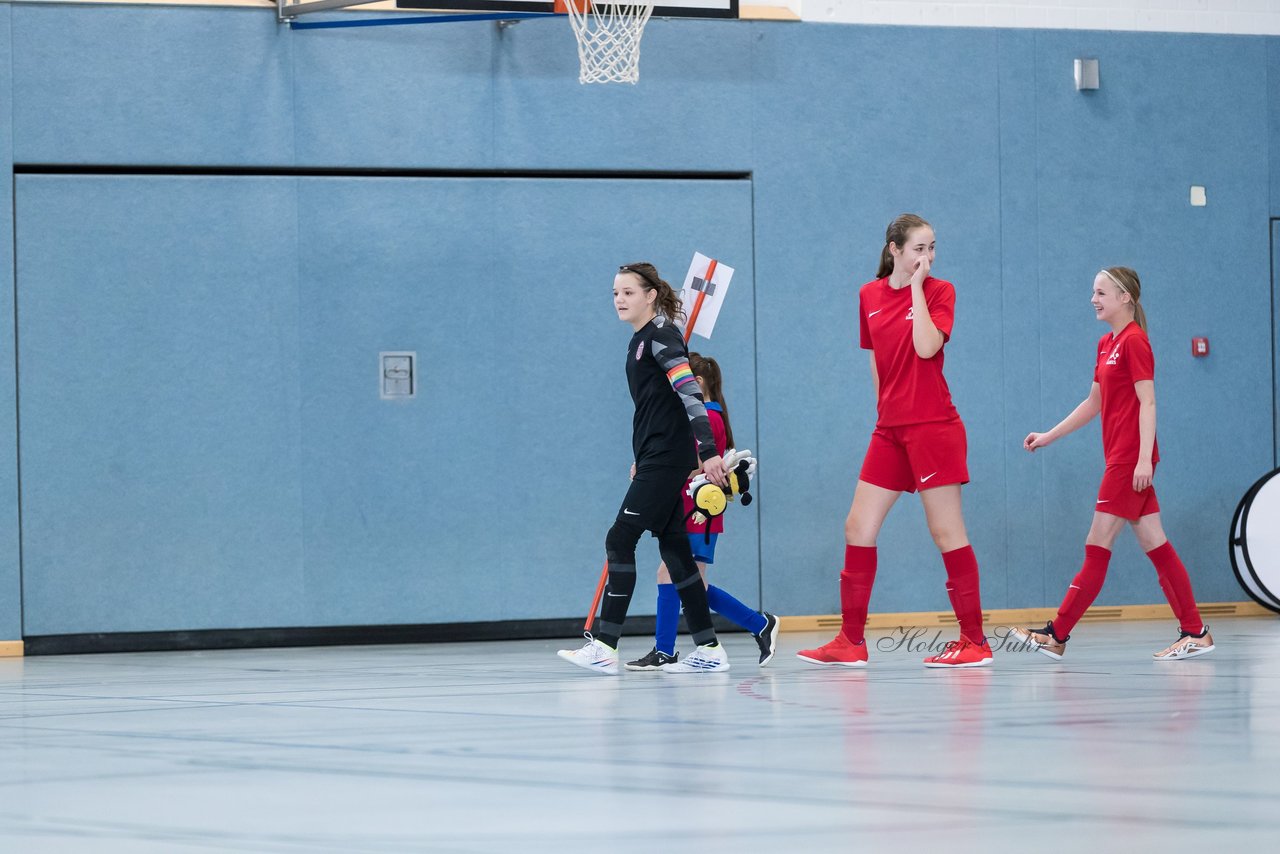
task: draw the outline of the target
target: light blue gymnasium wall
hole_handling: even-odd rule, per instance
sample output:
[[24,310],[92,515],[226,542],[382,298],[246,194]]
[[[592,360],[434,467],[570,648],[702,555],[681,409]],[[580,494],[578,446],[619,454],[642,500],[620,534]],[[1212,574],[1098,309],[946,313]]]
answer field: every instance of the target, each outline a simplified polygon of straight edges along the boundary
[[[1098,328],[1087,302],[1089,282],[1099,267],[1120,262],[1140,271],[1157,364],[1156,384],[1161,455],[1158,478],[1165,529],[1187,563],[1202,599],[1221,601],[1240,597],[1226,557],[1229,519],[1241,495],[1271,464],[1268,196],[1264,179],[1268,120],[1266,88],[1267,39],[1206,36],[1178,41],[1175,49],[1162,36],[1056,33],[1039,36],[1038,80],[1039,320],[1044,377],[1040,398],[1046,426],[1085,396]],[[1096,430],[1063,443],[1019,471],[1042,467],[1046,556],[1078,556],[1097,479],[1096,467],[1077,465],[1101,454]],[[1118,544],[1112,572],[1098,604],[1161,601],[1150,566],[1130,536]],[[1087,50],[1102,56],[1104,86],[1090,99],[1048,82]],[[1210,204],[1196,209],[1187,203],[1190,184],[1206,185]],[[1209,336],[1212,356],[1197,360],[1190,355],[1190,338]],[[1069,568],[1049,566],[1045,577],[1066,584]]]
[[[627,333],[587,299],[611,264],[649,254],[677,277],[701,240],[740,270],[715,352],[726,361],[737,429],[758,447],[766,469],[755,511],[737,514],[721,579],[752,600],[758,570],[765,604],[782,613],[833,613],[843,516],[874,415],[864,353],[856,348],[855,287],[871,275],[884,224],[903,209],[925,212],[940,232],[939,274],[956,281],[960,307],[947,370],[970,436],[969,522],[989,608],[1053,604],[1076,567],[1101,462],[1095,428],[1032,458],[1017,447],[1027,430],[1048,428],[1086,393],[1097,325],[1086,311],[1089,279],[1102,263],[1131,263],[1144,273],[1159,365],[1165,518],[1205,600],[1243,599],[1225,563],[1224,532],[1237,496],[1271,462],[1270,397],[1257,392],[1269,356],[1267,86],[1273,39],[658,21],[650,24],[639,87],[578,87],[570,35],[545,21],[500,31],[486,25],[287,32],[263,11],[12,6],[14,155],[17,162],[423,168],[751,170],[748,183],[355,179],[22,177],[20,247],[65,236],[68,207],[86,223],[73,247],[20,270],[23,407],[27,633],[565,617],[582,611],[627,456],[627,405],[616,355]],[[942,571],[915,499],[905,499],[885,527],[875,611],[944,610]],[[482,485],[526,430],[534,436],[516,495],[538,498],[481,522],[457,506],[473,475]],[[370,398],[378,348],[431,353],[423,399],[397,407]],[[506,322],[491,348],[466,341],[474,319],[455,282],[488,281]],[[1102,602],[1160,602],[1149,565],[1125,545]],[[51,386],[61,347],[78,322],[98,325],[72,349],[99,362],[91,381]],[[1074,55],[1099,55],[1105,88],[1083,96],[1070,83]],[[569,355],[549,355],[541,326],[525,322],[545,304]],[[58,437],[92,457],[89,483],[53,450]],[[581,423],[546,402],[556,393],[598,404]],[[1186,355],[1191,334],[1209,334],[1215,353],[1202,363]],[[487,415],[472,422],[438,405],[460,397]],[[189,384],[152,369],[173,348]],[[54,419],[89,400],[99,417],[68,425]],[[92,512],[90,491],[121,484],[102,514]],[[1209,208],[1186,206],[1191,182],[1209,186]],[[208,230],[201,264],[192,265],[192,230]],[[159,463],[141,480],[111,468]],[[1219,247],[1240,246],[1224,267]]]
[[[1003,584],[1003,474],[999,465],[1000,409],[982,405],[983,387],[971,369],[982,343],[1000,335],[998,110],[995,86],[974,85],[974,77],[994,81],[995,32],[801,26],[761,28],[757,49],[758,123],[755,146],[761,167],[756,176],[761,366],[762,460],[776,473],[764,482],[762,516],[765,602],[783,613],[835,613],[839,608],[836,580],[843,554],[843,522],[875,415],[867,354],[857,347],[856,288],[874,275],[886,223],[903,210],[922,210],[941,234],[936,272],[957,282],[957,326],[946,354],[949,380],[970,437],[973,482],[966,494],[972,536],[988,569],[985,584]],[[882,532],[880,568],[872,608],[882,611],[946,609],[942,564],[925,530],[918,499],[906,498],[889,518]],[[906,64],[885,63],[884,56],[919,55],[921,60]],[[999,376],[998,366],[980,368],[988,379]]]
[[[1267,44],[1268,67],[1267,76],[1269,131],[1268,139],[1272,160],[1269,210],[1273,220],[1280,218],[1280,168],[1277,168],[1276,157],[1280,150],[1280,40],[1269,40]],[[1280,253],[1273,251],[1272,264],[1272,282],[1277,282],[1277,273],[1280,269]],[[1273,424],[1280,424],[1280,394],[1275,394],[1276,401],[1273,414]],[[1272,329],[1280,322],[1280,306],[1273,301]],[[1280,430],[1275,435],[1274,462],[1280,463]],[[1280,341],[1273,340],[1273,359],[1280,360]],[[1272,221],[1273,249],[1276,245],[1277,223]]]
[[[12,181],[0,181],[0,269],[10,272],[0,290],[0,584],[0,641],[21,638],[21,580],[18,529],[16,427],[14,412],[15,388],[13,321],[13,228]],[[5,94],[0,99],[0,166],[7,167],[12,161],[12,115],[9,105],[8,71],[11,60],[11,8],[5,4],[0,10],[0,81],[4,82],[0,89]]]
[[[581,182],[421,179],[23,176],[17,181],[20,219],[46,226],[17,234],[31,262],[23,264],[23,407],[28,633],[61,634],[111,615],[114,630],[393,623],[520,618],[583,605],[629,461],[626,384],[617,382],[629,333],[611,317],[609,277],[597,273],[613,251],[633,259],[647,240],[604,245],[604,234],[584,235],[573,266],[555,248],[560,225],[580,203],[600,211],[603,233],[707,232],[713,217],[678,205],[693,189],[684,181]],[[724,256],[750,258],[749,186],[723,180],[695,188],[719,222],[733,226],[739,239],[722,247]],[[752,437],[750,289],[725,311],[721,353],[749,370],[742,380],[742,439]],[[422,361],[420,399],[397,404],[377,399],[378,351],[415,350]],[[727,556],[754,563],[754,526],[748,512]],[[568,306],[597,321],[582,331]],[[89,249],[100,243],[116,247],[107,259]],[[145,299],[119,300],[119,283]],[[538,586],[512,585],[511,578],[542,579]],[[79,217],[74,227],[58,223],[72,209]],[[130,347],[118,347],[120,330],[130,330]],[[182,254],[152,249],[181,242]],[[564,470],[579,473],[566,491]]]

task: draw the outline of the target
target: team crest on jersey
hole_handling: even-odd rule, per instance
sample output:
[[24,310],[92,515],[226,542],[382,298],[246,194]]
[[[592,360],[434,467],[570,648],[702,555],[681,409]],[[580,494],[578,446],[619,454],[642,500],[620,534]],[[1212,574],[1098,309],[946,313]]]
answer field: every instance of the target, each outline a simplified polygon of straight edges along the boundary
[[909,309],[905,319],[910,320],[914,320],[913,310],[914,312],[914,307]]
[[635,356],[635,360],[639,361],[642,357],[644,350],[645,345],[645,341],[641,340],[637,346]]
[[1108,366],[1112,366],[1117,364],[1120,349],[1118,345],[1110,354],[1105,364]]

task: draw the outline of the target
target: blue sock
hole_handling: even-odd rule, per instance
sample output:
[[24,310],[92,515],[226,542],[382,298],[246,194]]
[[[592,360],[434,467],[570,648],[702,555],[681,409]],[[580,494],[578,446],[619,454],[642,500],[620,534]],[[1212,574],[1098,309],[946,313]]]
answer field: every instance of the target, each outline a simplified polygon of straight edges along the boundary
[[656,649],[668,655],[674,655],[681,603],[674,584],[658,584],[657,612],[656,616],[655,643]]
[[709,586],[707,590],[707,597],[708,603],[712,610],[730,620],[739,626],[749,631],[754,635],[759,634],[765,627],[768,620],[760,613],[755,611],[726,592],[714,586]]

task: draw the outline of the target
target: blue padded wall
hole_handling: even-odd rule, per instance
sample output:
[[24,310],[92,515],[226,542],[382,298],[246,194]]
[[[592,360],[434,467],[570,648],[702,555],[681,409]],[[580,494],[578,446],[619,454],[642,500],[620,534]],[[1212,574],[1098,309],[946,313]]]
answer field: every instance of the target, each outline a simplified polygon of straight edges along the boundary
[[77,10],[39,5],[15,7],[13,17],[14,158],[17,162],[212,165],[252,165],[290,163],[294,156],[292,63],[289,31],[276,24],[274,10],[224,9],[149,10],[133,7],[99,7]]
[[1055,377],[1042,377],[1045,367],[1041,352],[1039,272],[1033,255],[1040,239],[1037,185],[1038,148],[1036,66],[1036,33],[1023,31],[1001,31],[996,47],[1000,59],[997,83],[1000,101],[1000,265],[1002,328],[998,349],[992,348],[1002,367],[1000,395],[1003,412],[1000,452],[1004,488],[1003,505],[1006,524],[991,547],[1004,549],[1003,579],[988,571],[983,578],[983,589],[988,601],[1051,604],[1060,591],[1057,581],[1046,578],[1045,528],[1053,522],[1042,513],[1042,482],[1038,467],[1030,467],[1020,440],[1056,413],[1044,413],[1040,404],[1041,382],[1054,383]]
[[293,625],[306,615],[299,594],[302,575],[298,297],[296,247],[295,189],[293,179],[20,176],[17,183],[19,319],[26,634]]
[[[1054,32],[1037,35],[1038,239],[1042,429],[1052,425],[1088,394],[1096,341],[1103,332],[1087,302],[1093,276],[1102,267],[1121,263],[1139,270],[1155,353],[1159,436],[1162,458],[1157,477],[1165,529],[1187,564],[1199,596],[1210,601],[1237,598],[1239,591],[1226,566],[1226,537],[1232,511],[1241,494],[1270,464],[1270,403],[1256,392],[1270,358],[1267,201],[1260,173],[1268,167],[1260,148],[1239,145],[1239,140],[1267,137],[1267,100],[1257,82],[1265,77],[1266,45],[1262,38],[1208,37],[1181,39],[1175,52],[1164,35]],[[1050,591],[1064,588],[1079,564],[1099,474],[1100,438],[1095,424],[1023,464],[1021,475],[1039,467],[1044,495],[1046,578]],[[1161,600],[1152,569],[1129,535],[1120,540],[1100,605]],[[1099,56],[1103,83],[1097,92],[1077,93],[1069,82],[1073,56]],[[1206,334],[1214,345],[1210,359],[1192,359],[1190,338]],[[1191,207],[1188,188],[1194,184],[1207,186],[1209,206]]]
[[[686,235],[706,235],[705,251],[743,261],[711,351],[737,369],[727,389],[744,443],[754,435],[753,301],[750,259],[750,184],[745,181],[532,181],[435,179],[211,178],[23,175],[18,181],[22,365],[28,634],[277,626],[480,621],[585,611],[630,462],[628,401],[622,368],[629,331],[611,312],[612,270],[647,256],[683,279]],[[754,511],[737,513],[723,558],[745,599],[759,599]],[[414,350],[421,361],[419,395],[409,402],[380,400],[378,353]],[[598,213],[569,254],[559,246],[584,207]]]
[[[476,621],[584,614],[602,563],[604,538],[625,491],[630,463],[630,402],[623,370],[631,329],[617,320],[611,301],[613,274],[621,263],[650,259],[679,287],[691,259],[690,244],[737,267],[713,341],[690,342],[723,362],[737,438],[750,448],[756,420],[749,181],[422,179],[336,179],[303,181],[300,190],[304,496],[308,620],[309,624]],[[755,507],[734,514],[724,545],[722,580],[749,601],[759,600]],[[376,355],[381,350],[415,350],[422,364],[419,397],[391,404],[376,398]],[[656,570],[657,550],[647,537],[637,556]],[[635,612],[652,612],[651,596],[640,596]]]
[[[1273,293],[1277,282],[1280,282],[1280,218],[1272,218],[1271,225],[1272,267],[1271,272]],[[1275,388],[1273,392],[1273,427],[1274,454],[1272,465],[1280,465],[1280,388]],[[1280,362],[1280,339],[1274,333],[1280,323],[1280,305],[1273,297],[1272,308],[1272,358]],[[1258,393],[1265,393],[1265,389],[1261,389]]]
[[298,164],[361,166],[633,170],[745,170],[752,167],[751,130],[758,106],[752,97],[753,28],[700,21],[653,21],[645,33],[641,86],[577,86],[577,55],[572,35],[564,21],[531,21],[503,30],[491,23],[298,31],[292,43],[296,58]]
[[1270,196],[1269,210],[1272,217],[1280,217],[1280,157],[1280,39],[1268,39],[1266,43],[1267,57],[1267,67],[1264,78],[1267,96],[1267,111],[1269,120],[1267,142],[1267,149],[1269,158]]
[[[1239,493],[1272,464],[1271,315],[1269,216],[1276,215],[1278,40],[1252,37],[652,21],[638,87],[579,87],[571,35],[554,22],[302,31],[277,27],[271,10],[5,5],[12,30],[13,158],[20,163],[374,169],[743,171],[750,181],[592,180],[561,178],[19,176],[17,235],[27,633],[574,617],[589,594],[626,457],[628,407],[614,350],[626,340],[606,302],[611,269],[646,255],[677,279],[697,248],[738,267],[724,328],[710,350],[725,362],[736,423],[763,460],[758,505],[731,517],[722,581],[782,614],[835,612],[844,516],[875,414],[866,360],[856,341],[856,290],[873,274],[885,224],[904,209],[922,212],[938,229],[937,274],[957,284],[957,329],[947,349],[948,379],[969,431],[971,477],[965,509],[989,608],[1054,605],[1078,563],[1102,461],[1096,424],[1032,457],[1019,448],[1025,433],[1049,428],[1087,394],[1098,327],[1086,302],[1093,273],[1117,262],[1141,271],[1157,358],[1164,519],[1204,601],[1243,599],[1225,560],[1226,528]],[[915,497],[904,498],[885,525],[874,611],[945,610],[944,574]],[[377,351],[415,349],[424,360],[420,399],[392,405],[375,397]],[[1149,565],[1126,536],[1100,604],[1162,601]],[[505,491],[488,519],[467,501],[514,447],[528,466],[514,505]],[[1102,89],[1077,93],[1070,71],[1075,56],[1100,58]],[[1210,359],[1189,357],[1192,335],[1211,337]],[[1208,207],[1187,204],[1192,183],[1208,187]],[[160,366],[174,352],[179,376]]]
[[[1273,293],[1278,281],[1277,270],[1280,265],[1280,244],[1277,240],[1277,228],[1275,220],[1280,218],[1280,39],[1267,41],[1268,68],[1266,73],[1269,123],[1268,146],[1270,169],[1270,187],[1269,212],[1272,219],[1272,283]],[[1280,385],[1272,388],[1275,402],[1272,415],[1274,445],[1273,465],[1280,465]],[[1272,309],[1273,344],[1277,349],[1273,350],[1273,360],[1280,357],[1280,342],[1275,340],[1274,331],[1280,319],[1280,307],[1273,298]]]
[[[999,334],[998,108],[995,86],[974,86],[967,76],[995,78],[995,33],[892,28],[762,27],[756,48],[770,59],[758,82],[760,122],[755,130],[760,314],[762,446],[769,467],[767,502],[762,509],[766,602],[783,613],[838,612],[837,576],[843,555],[843,522],[876,413],[866,354],[857,347],[857,287],[874,276],[886,224],[904,210],[918,210],[933,222],[940,238],[935,274],[957,284],[957,326],[945,356],[954,399],[968,426],[973,483],[966,494],[971,532],[979,558],[1001,573],[996,532],[1003,530],[1002,473],[995,463],[1000,414],[983,385],[1000,366],[974,364]],[[947,607],[943,568],[925,528],[917,498],[902,499],[883,528],[880,571],[872,603],[874,610],[933,610]],[[916,52],[920,59],[903,68],[882,58]]]
[[[6,271],[0,290],[0,641],[20,639],[22,633],[21,610],[21,585],[16,437],[16,400],[13,327],[13,226],[12,181],[2,181],[0,189],[0,271]],[[11,6],[0,7],[0,92],[10,92],[11,44]],[[12,161],[12,133],[11,112],[0,107],[0,169],[9,172]]]

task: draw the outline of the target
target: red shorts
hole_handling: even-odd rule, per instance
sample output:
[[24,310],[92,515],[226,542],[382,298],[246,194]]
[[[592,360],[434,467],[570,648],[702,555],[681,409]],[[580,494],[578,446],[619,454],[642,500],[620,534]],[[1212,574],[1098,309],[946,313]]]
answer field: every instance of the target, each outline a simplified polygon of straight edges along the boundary
[[1135,492],[1132,483],[1135,463],[1125,463],[1106,466],[1098,494],[1098,499],[1095,507],[1096,511],[1105,513],[1133,521],[1143,516],[1159,512],[1159,506],[1153,485],[1140,492]]
[[950,421],[926,423],[874,429],[859,477],[870,484],[894,491],[910,492],[944,485],[968,483],[969,479],[967,467],[967,440],[964,424],[957,418]]

